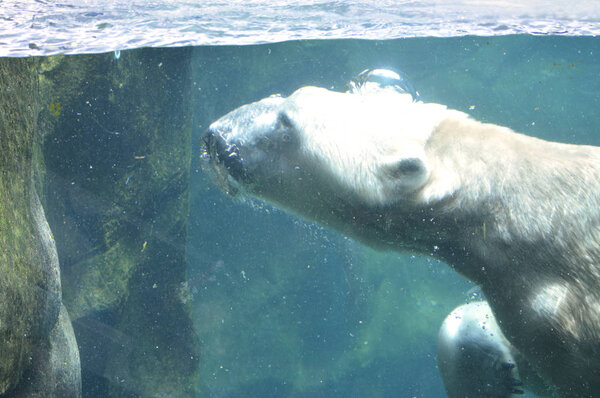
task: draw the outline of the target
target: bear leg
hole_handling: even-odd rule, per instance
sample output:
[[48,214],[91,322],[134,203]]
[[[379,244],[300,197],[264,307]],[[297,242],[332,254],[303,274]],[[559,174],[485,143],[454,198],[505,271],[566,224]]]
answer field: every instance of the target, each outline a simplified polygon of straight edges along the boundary
[[512,353],[513,349],[500,330],[488,304],[482,301],[465,304],[458,307],[447,317],[443,323],[438,336],[438,353],[437,360],[447,394],[449,398],[506,398],[511,397],[515,394],[523,394],[521,387],[522,383],[519,379],[515,359]]

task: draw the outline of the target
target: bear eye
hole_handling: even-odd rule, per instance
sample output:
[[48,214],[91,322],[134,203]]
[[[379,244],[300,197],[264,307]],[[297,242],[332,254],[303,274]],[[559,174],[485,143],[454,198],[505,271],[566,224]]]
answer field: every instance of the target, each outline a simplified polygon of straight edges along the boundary
[[404,178],[417,175],[424,173],[425,167],[422,160],[418,158],[406,158],[391,164],[386,165],[386,170],[389,176],[393,178]]
[[289,116],[285,112],[281,112],[278,114],[277,121],[278,129],[281,135],[280,136],[283,143],[288,143],[292,141],[292,137],[294,133],[294,129],[293,124]]
[[294,127],[293,126],[293,124],[289,116],[284,112],[280,112],[277,118],[277,122],[281,127],[286,129]]

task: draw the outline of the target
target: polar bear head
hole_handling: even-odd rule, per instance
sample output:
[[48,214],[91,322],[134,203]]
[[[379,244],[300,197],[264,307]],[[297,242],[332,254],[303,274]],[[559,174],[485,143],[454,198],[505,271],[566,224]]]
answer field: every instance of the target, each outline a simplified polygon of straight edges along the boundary
[[428,164],[424,149],[431,132],[443,117],[446,107],[436,104],[426,104],[414,100],[412,95],[397,87],[364,81],[347,92],[338,92],[316,87],[302,87],[287,98],[276,95],[238,108],[211,124],[204,139],[204,157],[209,160],[221,183],[230,194],[242,188],[248,193],[310,218],[322,221],[324,213],[347,206],[385,206],[395,203],[423,187],[429,176]]

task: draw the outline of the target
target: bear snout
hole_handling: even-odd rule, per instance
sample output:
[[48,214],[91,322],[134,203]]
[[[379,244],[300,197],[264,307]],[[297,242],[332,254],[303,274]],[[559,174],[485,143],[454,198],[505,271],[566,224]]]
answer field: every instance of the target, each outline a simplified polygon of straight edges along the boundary
[[247,182],[247,175],[243,166],[238,146],[226,140],[221,131],[209,128],[206,132],[202,139],[202,143],[201,156],[202,160],[209,162],[213,168],[223,170],[234,179],[240,182]]

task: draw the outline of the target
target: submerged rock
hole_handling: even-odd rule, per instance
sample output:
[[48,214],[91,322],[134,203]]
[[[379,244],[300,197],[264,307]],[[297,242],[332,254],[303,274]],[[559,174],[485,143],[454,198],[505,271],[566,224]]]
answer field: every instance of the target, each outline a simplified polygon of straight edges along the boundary
[[24,397],[81,397],[81,378],[78,351],[69,317],[61,302],[60,271],[54,241],[36,191],[36,186],[41,186],[39,171],[44,168],[39,149],[43,133],[36,128],[39,92],[37,82],[38,61],[33,59],[18,59],[0,58],[0,107],[3,111],[0,121],[0,207],[0,241],[3,249],[0,253],[0,272],[3,276],[0,284],[0,392],[11,398]]
[[80,343],[84,378],[89,377],[95,388],[108,396],[153,396],[162,393],[185,397],[195,396],[198,371],[197,339],[192,329],[188,306],[179,299],[179,289],[186,276],[185,249],[188,213],[188,182],[191,147],[192,114],[190,57],[191,49],[141,49],[122,52],[118,60],[111,54],[53,57],[44,60],[42,82],[46,96],[43,102],[55,105],[46,112],[45,122],[49,131],[43,149],[46,162],[46,207],[50,224],[56,236],[62,271],[64,299]]

